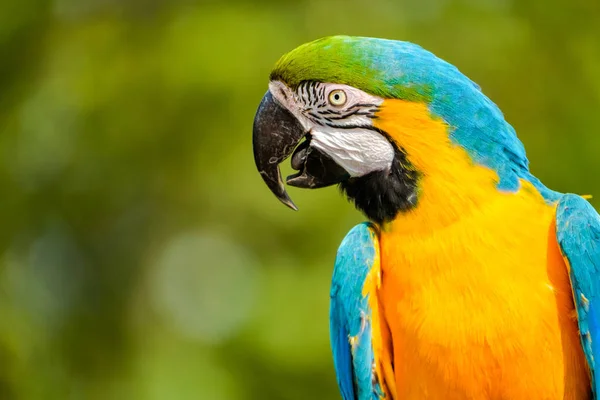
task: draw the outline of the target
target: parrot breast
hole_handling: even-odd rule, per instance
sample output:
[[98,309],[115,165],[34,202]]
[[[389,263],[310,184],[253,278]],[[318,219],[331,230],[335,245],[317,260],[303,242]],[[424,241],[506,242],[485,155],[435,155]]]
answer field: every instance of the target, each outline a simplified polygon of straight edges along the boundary
[[556,202],[548,201],[531,181],[520,179],[518,191],[500,191],[498,172],[473,161],[465,149],[449,140],[449,128],[443,120],[431,118],[426,105],[387,99],[379,115],[378,127],[386,132],[406,151],[409,160],[421,173],[418,202],[415,208],[382,227],[380,234],[382,280],[379,297],[392,336],[397,395],[399,399],[591,399],[588,369],[580,343],[568,271],[557,244],[555,222]]
[[526,200],[529,195],[525,194],[498,199],[486,212],[473,214],[441,231],[412,236],[396,233],[393,226],[381,233],[382,271],[384,277],[380,291],[380,298],[386,312],[385,317],[392,333],[398,399],[590,399],[589,377],[578,334],[568,273],[555,240],[554,208],[545,204],[542,198]]

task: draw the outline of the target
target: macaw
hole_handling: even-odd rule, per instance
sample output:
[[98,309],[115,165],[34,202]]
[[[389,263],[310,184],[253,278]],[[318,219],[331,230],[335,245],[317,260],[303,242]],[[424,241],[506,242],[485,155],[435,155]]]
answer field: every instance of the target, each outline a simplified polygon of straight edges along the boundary
[[296,173],[285,179],[288,185],[304,188],[318,188],[336,184],[369,220],[348,232],[337,252],[331,289],[330,324],[331,345],[339,389],[344,400],[401,399],[568,399],[577,400],[598,398],[599,378],[595,361],[600,355],[600,217],[584,197],[550,190],[531,174],[523,145],[497,106],[476,85],[455,67],[417,45],[407,42],[362,37],[332,36],[305,44],[282,56],[271,72],[268,90],[258,108],[253,127],[253,147],[256,166],[269,188],[283,203],[296,210],[284,186],[278,165],[289,157]]

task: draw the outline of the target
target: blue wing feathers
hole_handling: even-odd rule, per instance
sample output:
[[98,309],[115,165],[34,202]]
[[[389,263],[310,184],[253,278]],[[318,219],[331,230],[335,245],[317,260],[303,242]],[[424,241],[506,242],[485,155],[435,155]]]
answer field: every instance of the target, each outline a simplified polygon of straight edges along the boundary
[[593,207],[582,197],[568,193],[560,198],[557,208],[556,221],[557,240],[563,255],[568,260],[570,278],[573,291],[574,301],[577,311],[578,322],[583,348],[591,373],[594,398],[598,398],[600,387],[599,372],[595,365],[596,360],[600,360],[600,217]]
[[351,347],[348,338],[349,335],[346,322],[342,314],[342,304],[338,302],[336,297],[332,296],[330,315],[331,337],[331,343],[338,385],[344,400],[355,400],[355,396],[352,366]]
[[363,296],[363,286],[366,278],[373,265],[377,250],[373,241],[373,232],[368,223],[356,225],[346,236],[339,247],[334,268],[331,291],[330,326],[331,343],[338,384],[344,400],[366,400],[379,399],[381,393],[378,385],[373,378],[373,353],[371,340],[370,311],[367,298]]

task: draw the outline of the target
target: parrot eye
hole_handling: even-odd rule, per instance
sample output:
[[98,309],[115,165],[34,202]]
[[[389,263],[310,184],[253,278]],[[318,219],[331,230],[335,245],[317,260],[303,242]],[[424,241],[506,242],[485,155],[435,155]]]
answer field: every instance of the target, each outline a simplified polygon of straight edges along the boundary
[[329,102],[334,106],[343,106],[346,102],[347,99],[346,94],[343,90],[334,90],[330,92],[329,97]]

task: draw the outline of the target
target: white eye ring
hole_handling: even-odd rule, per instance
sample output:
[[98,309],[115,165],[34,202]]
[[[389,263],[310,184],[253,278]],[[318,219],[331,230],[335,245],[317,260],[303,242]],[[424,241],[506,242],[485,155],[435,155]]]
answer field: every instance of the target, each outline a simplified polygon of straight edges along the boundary
[[346,103],[347,99],[346,93],[342,90],[341,89],[337,89],[330,92],[328,98],[330,103],[334,106],[342,106]]

